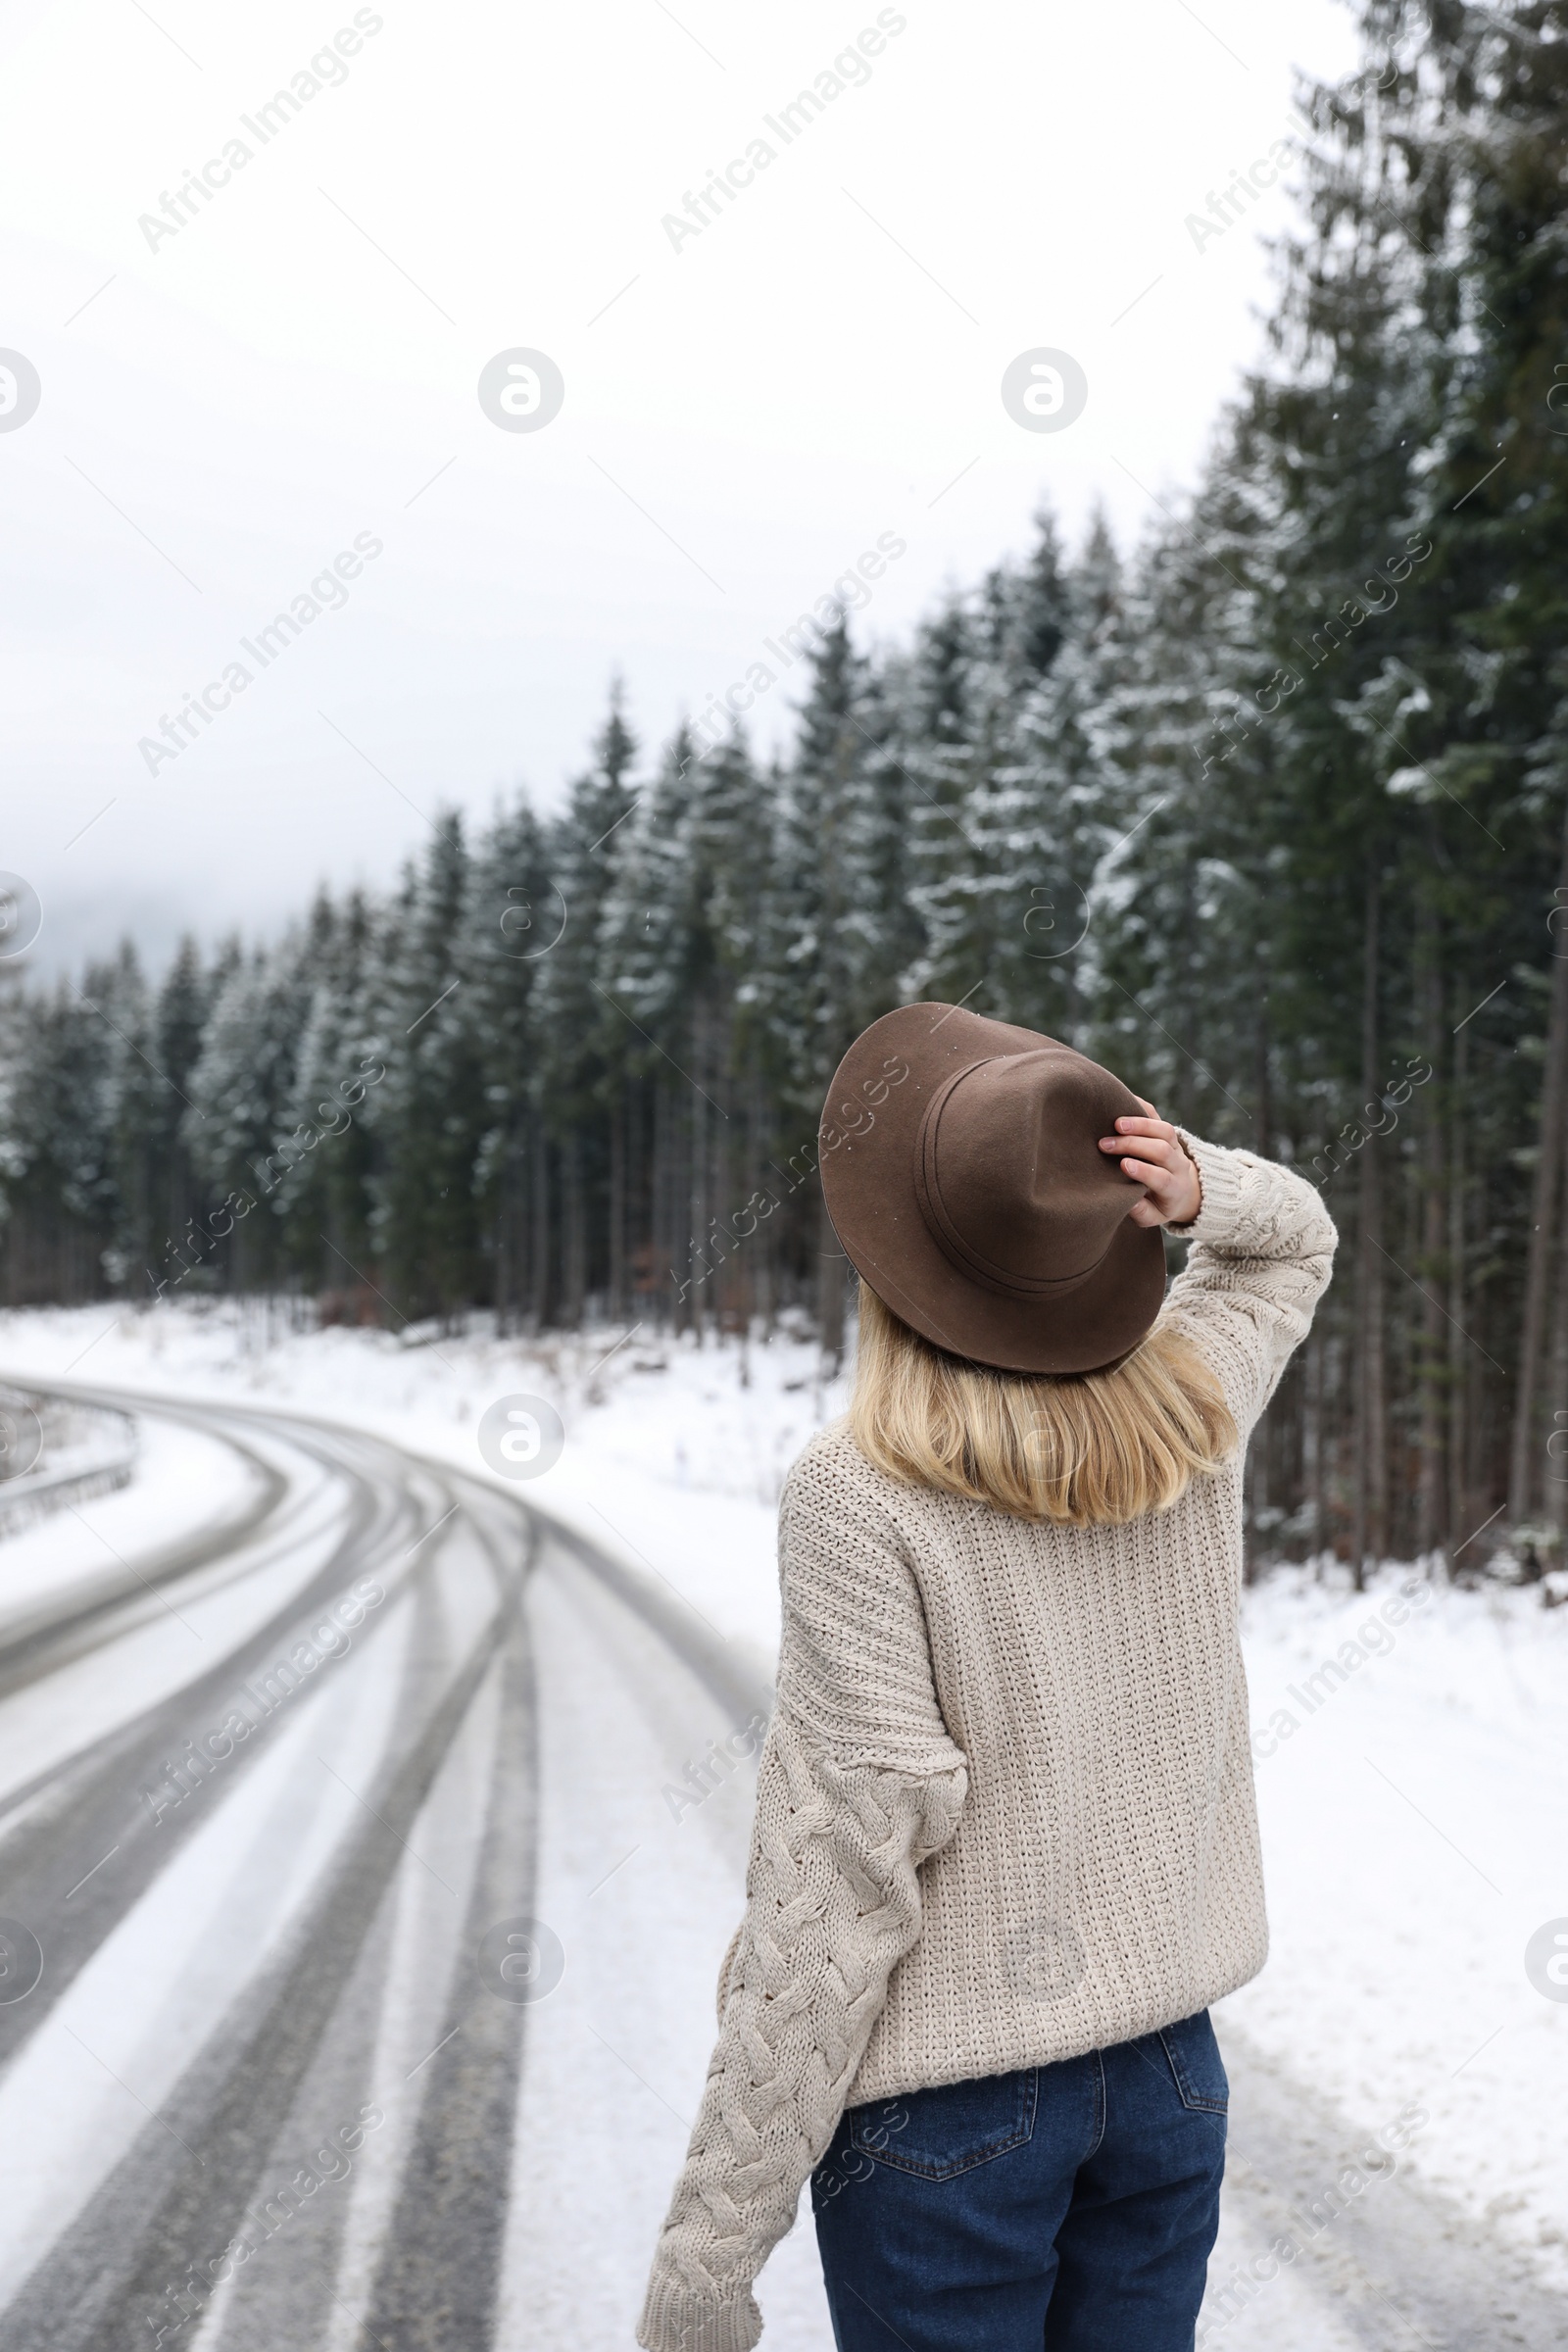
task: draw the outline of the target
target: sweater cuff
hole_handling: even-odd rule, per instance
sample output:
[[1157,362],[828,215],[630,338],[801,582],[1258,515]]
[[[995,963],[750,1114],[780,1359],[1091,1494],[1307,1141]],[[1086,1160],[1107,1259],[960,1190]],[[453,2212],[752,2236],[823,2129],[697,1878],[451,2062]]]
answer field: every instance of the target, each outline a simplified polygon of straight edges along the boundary
[[1201,1191],[1201,1202],[1197,1218],[1183,1226],[1170,1225],[1165,1229],[1182,1240],[1222,1247],[1234,1238],[1240,1221],[1243,1189],[1248,1171],[1245,1161],[1236,1152],[1206,1143],[1178,1127],[1177,1134],[1198,1170]]
[[637,2341],[648,2352],[751,2352],[762,2332],[761,2313],[748,2288],[719,2302],[697,2295],[672,2278],[659,2276],[657,2269],[648,2288],[637,2329]]

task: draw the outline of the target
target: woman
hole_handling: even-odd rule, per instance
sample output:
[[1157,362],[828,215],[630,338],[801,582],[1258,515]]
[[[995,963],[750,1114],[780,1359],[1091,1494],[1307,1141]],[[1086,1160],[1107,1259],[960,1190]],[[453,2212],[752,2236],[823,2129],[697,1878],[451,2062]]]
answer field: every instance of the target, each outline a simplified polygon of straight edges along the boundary
[[[807,1446],[780,1505],[783,1632],[775,1708],[760,1765],[745,1918],[720,1971],[718,2046],[649,2285],[638,2340],[652,2352],[744,2352],[761,2332],[752,2283],[808,2178],[839,2352],[1174,2352],[1193,2345],[1223,2170],[1227,2085],[1206,2007],[1261,1968],[1267,1944],[1238,1618],[1244,1446],[1328,1282],[1336,1234],[1315,1191],[1281,1167],[1179,1132],[1106,1071],[1052,1039],[943,1004],[913,1004],[873,1023],[840,1064],[822,1125],[821,1176],[836,1231],[862,1283],[853,1412]],[[1164,1226],[1192,1242],[1186,1268],[1165,1296]]]

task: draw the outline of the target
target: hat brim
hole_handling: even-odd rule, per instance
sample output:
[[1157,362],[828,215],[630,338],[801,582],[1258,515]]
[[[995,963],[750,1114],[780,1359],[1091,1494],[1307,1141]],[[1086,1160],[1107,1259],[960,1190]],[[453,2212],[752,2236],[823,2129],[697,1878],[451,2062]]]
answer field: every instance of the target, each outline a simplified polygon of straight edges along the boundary
[[[1161,1230],[1124,1218],[1095,1271],[1061,1299],[1015,1298],[978,1283],[948,1257],[928,1228],[915,1188],[919,1132],[929,1101],[956,1071],[986,1056],[1037,1051],[1050,1041],[1036,1032],[935,1002],[903,1006],[877,1020],[854,1042],[835,1074],[821,1127],[819,1167],[829,1218],[850,1261],[885,1305],[927,1340],[947,1351],[1000,1370],[1067,1376],[1104,1369],[1132,1350],[1154,1323],[1165,1295],[1165,1258]],[[1144,1106],[1120,1082],[1104,1074],[1126,1102],[1111,1115],[1138,1115]],[[1133,1204],[1145,1189],[1116,1171]]]

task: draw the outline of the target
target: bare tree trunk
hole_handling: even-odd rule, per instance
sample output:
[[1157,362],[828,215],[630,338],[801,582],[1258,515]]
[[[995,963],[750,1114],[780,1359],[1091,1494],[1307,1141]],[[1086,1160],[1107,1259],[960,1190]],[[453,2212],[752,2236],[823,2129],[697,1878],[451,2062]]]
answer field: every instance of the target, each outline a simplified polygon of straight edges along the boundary
[[[766,1182],[766,1112],[761,1096],[761,1082],[754,1069],[745,1086],[745,1188],[749,1195],[760,1195]],[[747,1334],[760,1316],[766,1317],[766,1297],[768,1293],[768,1218],[760,1218],[745,1246],[745,1286],[741,1295]]]
[[669,1159],[667,1195],[669,1261],[675,1280],[674,1329],[678,1334],[694,1326],[697,1310],[698,1283],[702,1268],[698,1265],[691,1230],[691,1193],[693,1180],[689,1163],[691,1125],[688,1103],[671,1093],[665,1102]]
[[1271,1080],[1270,1036],[1266,956],[1260,945],[1257,956],[1257,1008],[1254,1035],[1254,1088],[1257,1105],[1252,1148],[1260,1157],[1273,1157],[1272,1144],[1274,1123]]
[[1442,1088],[1442,992],[1436,912],[1425,900],[1420,910],[1417,986],[1424,1055],[1435,1074],[1421,1110],[1420,1203],[1420,1274],[1423,1298],[1416,1370],[1419,1396],[1419,1479],[1417,1502],[1416,1549],[1425,1556],[1444,1540],[1446,1496],[1443,1455],[1445,1429],[1445,1318],[1438,1287],[1442,1279],[1446,1226],[1445,1210],[1446,1144]]
[[[1356,1591],[1364,1589],[1366,1558],[1382,1556],[1387,1538],[1386,1368],[1385,1364],[1382,1167],[1377,1139],[1370,1136],[1361,1148],[1358,1196],[1357,1385],[1355,1435],[1355,1491],[1352,1567]],[[1362,1091],[1368,1114],[1381,1097],[1379,1067],[1379,879],[1375,866],[1368,873],[1365,898],[1362,1030]]]
[[724,1043],[728,1026],[723,1005],[715,1005],[704,1023],[712,1046],[709,1058],[715,1114],[710,1125],[710,1140],[707,1183],[707,1209],[704,1232],[708,1240],[708,1255],[714,1268],[712,1283],[712,1312],[720,1334],[730,1326],[737,1301],[737,1286],[744,1275],[735,1260],[738,1243],[731,1226],[738,1205],[733,1196],[735,1179],[734,1124],[727,1109],[731,1094],[726,1081]]
[[654,1263],[659,1284],[660,1321],[662,1329],[668,1318],[678,1329],[680,1273],[678,1257],[672,1254],[675,1221],[670,1208],[670,1112],[666,1086],[657,1076],[653,1082],[653,1154],[650,1207]]
[[[1529,1521],[1539,1487],[1536,1445],[1541,1353],[1546,1321],[1553,1243],[1551,1210],[1556,1199],[1562,1159],[1564,1114],[1568,1097],[1568,943],[1567,939],[1552,967],[1537,1159],[1532,1194],[1531,1225],[1523,1304],[1509,1479],[1509,1520],[1515,1528]],[[1566,806],[1558,905],[1568,900],[1568,809]]]
[[515,1285],[516,1146],[514,1133],[509,1140],[498,1178],[492,1303],[497,1336],[505,1336],[512,1327],[513,1296]]
[[[1559,1238],[1550,1352],[1550,1370],[1547,1402],[1550,1428],[1545,1445],[1545,1516],[1556,1534],[1559,1557],[1568,1529],[1568,1249]],[[1568,1208],[1562,1196],[1558,1201],[1559,1237],[1568,1231]],[[1568,1197],[1568,1166],[1563,1171],[1563,1195]]]
[[532,1233],[531,1299],[532,1321],[536,1331],[545,1328],[551,1313],[551,1217],[549,1149],[541,1121],[534,1120],[531,1197],[530,1204]]
[[657,1275],[657,1230],[653,1221],[652,1127],[650,1090],[641,1078],[630,1081],[628,1099],[625,1250],[628,1314],[645,1316],[658,1294],[650,1295],[650,1281]]
[[627,1088],[623,1085],[612,1111],[610,1140],[611,1150],[608,1250],[609,1317],[612,1324],[621,1321],[626,1313],[626,1251],[625,1248]]
[[1314,1326],[1309,1343],[1307,1374],[1307,1411],[1305,1439],[1309,1448],[1309,1486],[1312,1519],[1312,1547],[1319,1554],[1329,1545],[1327,1468],[1327,1432],[1325,1422],[1325,1340],[1320,1323]]
[[827,1212],[826,1201],[817,1183],[816,1248],[817,1251],[816,1317],[824,1369],[828,1378],[837,1375],[843,1358],[845,1320],[844,1315],[848,1263]]
[[1450,1531],[1446,1527],[1446,1491],[1444,1470],[1446,1425],[1444,1310],[1438,1288],[1443,1272],[1446,1209],[1442,1187],[1444,1148],[1441,1120],[1434,1105],[1422,1197],[1422,1316],[1419,1340],[1420,1425],[1416,1546],[1424,1556],[1439,1547]]
[[576,1330],[583,1323],[586,1301],[586,1218],[580,1131],[574,1127],[563,1152],[563,1194],[564,1319],[567,1328]]
[[[689,1218],[693,1285],[689,1294],[692,1321],[700,1346],[707,1328],[711,1300],[709,1284],[716,1278],[712,1271],[715,1261],[704,1248],[708,1238],[708,1099],[699,1080],[692,1089]],[[694,1025],[693,1043],[698,1069],[706,1077],[706,1040],[700,1027]]]
[[1453,1061],[1451,1101],[1449,1104],[1448,1264],[1448,1516],[1447,1560],[1450,1577],[1458,1554],[1471,1532],[1465,1524],[1469,1507],[1467,1472],[1470,1423],[1468,1370],[1464,1325],[1466,1307],[1468,1177],[1465,1149],[1465,1122],[1468,1065],[1468,1031],[1459,1028]]

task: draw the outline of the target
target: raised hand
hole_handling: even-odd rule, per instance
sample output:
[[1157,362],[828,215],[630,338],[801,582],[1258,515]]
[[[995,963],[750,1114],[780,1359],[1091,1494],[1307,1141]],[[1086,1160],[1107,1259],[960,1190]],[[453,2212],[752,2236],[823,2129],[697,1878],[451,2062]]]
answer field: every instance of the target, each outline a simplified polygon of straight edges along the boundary
[[1128,1215],[1141,1226],[1187,1225],[1198,1215],[1201,1205],[1201,1188],[1198,1170],[1171,1124],[1161,1119],[1151,1102],[1143,1102],[1147,1116],[1126,1115],[1115,1120],[1116,1134],[1099,1139],[1102,1152],[1118,1154],[1123,1173],[1146,1186],[1145,1197],[1133,1204]]

